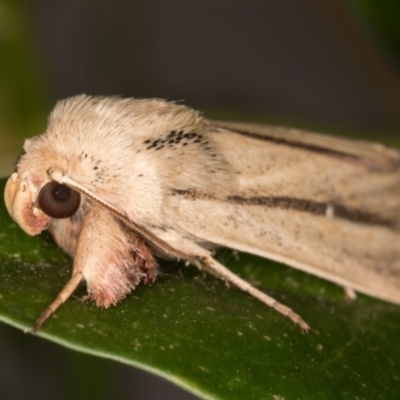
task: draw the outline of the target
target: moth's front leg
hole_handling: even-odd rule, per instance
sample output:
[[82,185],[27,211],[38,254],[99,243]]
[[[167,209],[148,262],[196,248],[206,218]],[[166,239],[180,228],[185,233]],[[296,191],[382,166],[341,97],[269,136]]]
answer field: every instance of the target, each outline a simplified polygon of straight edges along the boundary
[[155,262],[150,251],[145,244],[129,231],[106,209],[99,207],[93,207],[84,219],[78,239],[74,259],[72,277],[56,298],[37,320],[34,326],[33,332],[37,332],[46,319],[63,303],[68,299],[82,280],[86,282],[89,297],[94,301],[97,306],[106,308],[122,299],[141,282],[145,283],[154,282],[156,275],[156,269]]

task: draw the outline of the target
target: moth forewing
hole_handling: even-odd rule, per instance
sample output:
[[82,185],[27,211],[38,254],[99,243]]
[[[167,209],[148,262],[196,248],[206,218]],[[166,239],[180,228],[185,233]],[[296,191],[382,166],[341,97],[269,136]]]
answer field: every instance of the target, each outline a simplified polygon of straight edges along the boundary
[[[35,329],[67,298],[81,279],[85,280],[91,297],[99,307],[115,304],[140,282],[151,282],[155,280],[154,255],[185,260],[225,280],[250,294],[289,318],[305,331],[309,327],[297,314],[252,286],[212,258],[209,247],[224,246],[277,260],[344,286],[348,294],[356,290],[400,305],[400,154],[381,145],[336,138],[292,129],[205,120],[195,111],[180,105],[159,100],[145,100],[82,96],[58,102],[50,117],[47,132],[26,142],[25,151],[6,187],[5,197],[8,211],[27,233],[36,234],[47,227],[59,245],[74,257],[73,276],[65,288],[38,320]],[[75,199],[64,211],[63,203]],[[48,207],[48,199],[57,203]]]
[[[381,227],[367,229],[344,222],[339,219],[320,216],[305,216],[303,212],[292,210],[281,210],[271,209],[267,212],[259,210],[259,206],[249,206],[247,210],[234,204],[229,205],[214,201],[198,200],[193,205],[193,200],[182,200],[178,210],[183,216],[188,209],[194,212],[190,219],[181,218],[181,229],[186,228],[193,236],[202,237],[207,226],[208,240],[219,246],[223,246],[254,254],[286,264],[352,289],[395,303],[400,303],[398,271],[400,267],[399,261],[400,251],[398,243],[399,235]],[[219,224],[211,215],[210,210],[218,210],[225,221]],[[354,236],[359,240],[354,243]]]
[[292,128],[256,124],[221,121],[209,121],[210,130],[230,132],[238,134],[244,137],[248,137],[272,143],[280,144],[289,148],[295,148],[307,150],[311,152],[324,154],[330,157],[336,157],[362,163],[366,166],[372,169],[378,169],[387,170],[398,167],[400,160],[400,153],[396,150],[383,146],[382,144],[369,142],[361,140],[354,140]]
[[272,128],[238,124],[214,125],[210,122],[209,133],[221,147],[225,146],[224,156],[237,175],[237,185],[230,195],[222,199],[218,198],[218,193],[180,193],[179,198],[171,198],[170,209],[176,208],[179,219],[179,228],[213,243],[273,259],[342,285],[348,290],[353,289],[395,303],[400,303],[400,159],[397,151],[374,144],[327,137],[332,147],[323,146],[323,136],[315,134],[302,139],[298,131],[290,135],[282,127],[276,131]]

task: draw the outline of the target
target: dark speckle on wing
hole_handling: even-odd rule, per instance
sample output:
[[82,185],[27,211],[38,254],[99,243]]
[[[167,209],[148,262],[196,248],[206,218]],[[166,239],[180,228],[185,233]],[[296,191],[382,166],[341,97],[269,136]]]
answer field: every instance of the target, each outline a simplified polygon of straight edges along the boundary
[[182,130],[172,130],[169,134],[162,138],[152,139],[148,139],[143,142],[146,146],[146,150],[150,150],[153,149],[157,151],[166,148],[174,149],[180,146],[187,146],[193,144],[199,145],[203,147],[207,150],[211,150],[211,148],[207,146],[209,142],[205,140],[202,134],[199,134],[195,132],[185,132]]

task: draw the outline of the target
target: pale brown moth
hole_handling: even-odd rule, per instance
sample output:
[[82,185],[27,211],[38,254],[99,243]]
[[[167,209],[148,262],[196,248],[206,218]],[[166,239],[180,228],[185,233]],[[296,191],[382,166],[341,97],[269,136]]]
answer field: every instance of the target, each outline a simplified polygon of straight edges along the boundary
[[96,97],[81,95],[57,103],[50,116],[46,132],[25,142],[25,150],[6,186],[5,199],[8,211],[25,232],[33,236],[48,228],[60,247],[74,258],[72,277],[55,300],[36,321],[34,332],[67,299],[83,279],[86,283],[89,296],[98,306],[107,307],[118,302],[140,283],[154,282],[157,273],[153,257],[185,260],[243,290],[289,318],[305,332],[309,329],[307,323],[297,314],[231,272],[212,257],[211,249],[222,246],[276,260],[341,285],[351,296],[356,291],[400,305],[400,153],[378,144],[342,139],[288,128],[206,120],[195,111],[184,106],[156,99],[149,100]]

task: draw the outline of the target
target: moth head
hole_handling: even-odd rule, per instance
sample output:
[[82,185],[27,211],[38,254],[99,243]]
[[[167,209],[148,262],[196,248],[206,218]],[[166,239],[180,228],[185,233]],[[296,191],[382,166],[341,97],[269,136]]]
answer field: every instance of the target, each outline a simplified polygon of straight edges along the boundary
[[52,220],[71,217],[80,207],[81,198],[80,194],[66,185],[58,183],[51,179],[49,171],[57,168],[65,172],[66,166],[66,159],[49,146],[42,136],[26,139],[24,146],[24,153],[19,157],[14,172],[8,180],[6,186],[4,196],[7,209],[11,216],[25,232],[31,235],[35,235],[48,228]]
[[32,180],[29,176],[21,176],[16,172],[8,179],[5,190],[5,201],[7,209],[11,216],[20,226],[25,232],[31,235],[36,235],[48,227],[52,219],[57,219],[68,218],[75,214],[80,207],[81,199],[80,193],[66,185],[50,180],[41,182],[36,179]]

